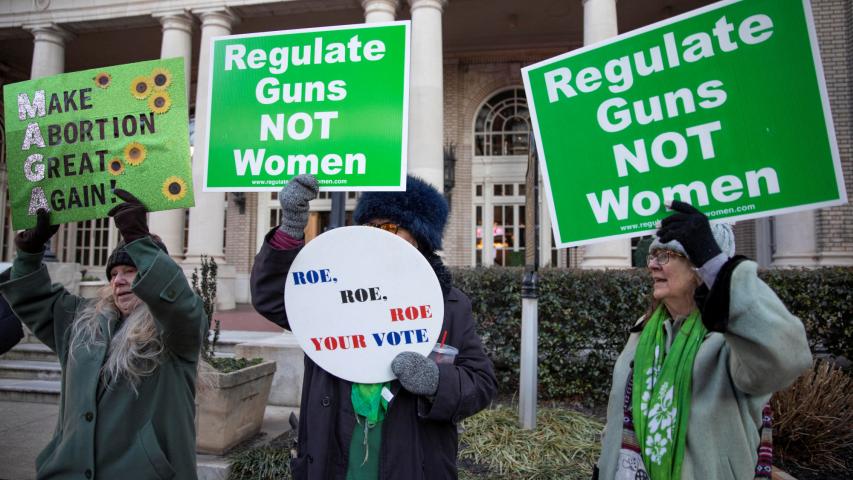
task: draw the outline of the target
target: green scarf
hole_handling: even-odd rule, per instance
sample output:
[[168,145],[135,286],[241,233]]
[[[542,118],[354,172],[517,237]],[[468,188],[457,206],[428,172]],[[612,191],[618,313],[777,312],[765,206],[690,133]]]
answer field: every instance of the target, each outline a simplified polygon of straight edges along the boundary
[[355,413],[366,419],[368,424],[372,426],[384,419],[384,413],[387,408],[388,402],[383,398],[381,393],[383,388],[387,388],[391,382],[385,382],[387,383],[367,384],[352,383],[351,400]]
[[632,405],[635,430],[645,466],[652,480],[680,480],[686,441],[686,432],[689,418],[692,390],[692,373],[695,357],[707,331],[696,309],[684,321],[667,354],[664,322],[668,316],[662,304],[652,315],[641,333],[634,360]]
[[[350,446],[350,456],[347,471],[347,480],[378,478],[378,454],[381,441],[381,424],[388,406],[388,402],[382,395],[382,390],[389,387],[390,382],[379,384],[363,384],[353,383],[351,389],[351,400],[358,424],[355,428],[363,424],[363,436],[361,441],[357,440],[358,431],[354,431]],[[355,458],[360,455],[363,450],[363,458],[360,463],[356,463]],[[370,456],[369,454],[372,449],[376,455]]]

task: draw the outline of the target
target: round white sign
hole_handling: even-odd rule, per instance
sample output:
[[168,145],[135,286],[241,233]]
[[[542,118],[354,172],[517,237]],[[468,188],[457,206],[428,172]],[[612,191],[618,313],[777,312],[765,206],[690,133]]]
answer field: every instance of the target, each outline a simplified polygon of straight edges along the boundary
[[373,227],[353,226],[334,229],[322,234],[307,244],[295,259],[288,273],[284,293],[286,309],[292,332],[303,350],[317,365],[335,376],[357,383],[381,383],[395,379],[390,363],[399,352],[412,351],[428,356],[439,337],[444,317],[444,302],[439,282],[431,266],[418,250],[398,236]]

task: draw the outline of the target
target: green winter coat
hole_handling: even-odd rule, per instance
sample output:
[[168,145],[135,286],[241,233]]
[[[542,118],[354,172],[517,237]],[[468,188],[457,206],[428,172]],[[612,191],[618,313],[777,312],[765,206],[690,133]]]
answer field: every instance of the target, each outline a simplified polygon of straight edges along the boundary
[[[208,324],[201,301],[190,288],[181,269],[147,237],[128,243],[126,249],[139,270],[131,289],[150,308],[163,339],[164,349],[157,369],[141,381],[136,395],[124,378],[105,388],[98,372],[105,361],[108,348],[105,344],[75,348],[73,356],[69,357],[70,326],[89,300],[69,294],[59,283],[52,285],[46,268],[41,262],[41,254],[29,254],[19,251],[12,268],[12,280],[1,284],[0,289],[19,317],[39,339],[57,354],[62,368],[60,411],[54,437],[36,459],[37,478],[42,479],[196,479],[195,432],[195,384],[199,353]],[[108,342],[118,320],[114,315],[100,315],[101,333]]]
[[[694,361],[691,405],[682,470],[682,480],[741,480],[754,478],[763,406],[774,391],[784,389],[811,365],[811,355],[802,322],[790,313],[772,290],[757,275],[757,264],[751,261],[741,261],[726,275],[718,276],[709,299],[718,303],[712,306],[721,311],[718,330],[707,333]],[[627,377],[631,369],[641,329],[635,327],[615,366],[601,456],[598,462],[599,480],[613,480],[616,472],[623,430],[623,406]],[[676,334],[668,320],[665,324],[669,345]],[[702,318],[707,327],[710,318]]]

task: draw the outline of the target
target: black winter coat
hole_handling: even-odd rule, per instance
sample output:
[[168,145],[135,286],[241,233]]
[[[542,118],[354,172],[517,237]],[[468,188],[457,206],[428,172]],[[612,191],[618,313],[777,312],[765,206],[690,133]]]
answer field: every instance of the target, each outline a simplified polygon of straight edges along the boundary
[[[21,322],[14,313],[5,298],[0,295],[0,355],[5,353],[13,347],[23,338],[24,334]],[[0,274],[0,283],[4,282],[9,280],[11,269],[7,269]]]
[[[439,386],[433,402],[402,389],[398,381],[393,381],[390,388],[394,395],[382,424],[382,440],[379,464],[380,480],[436,480],[457,478],[456,464],[458,443],[457,422],[487,407],[496,394],[496,381],[491,362],[485,354],[479,337],[475,331],[470,300],[458,289],[452,288],[446,297],[443,329],[448,331],[446,343],[460,349],[454,365],[439,364]],[[351,383],[334,376],[317,366],[309,357],[305,357],[298,437],[298,457],[290,463],[295,480],[345,479],[349,449],[356,422],[356,417],[351,402]],[[256,257],[251,275],[252,302],[257,311],[276,324],[289,329],[283,295],[286,275],[299,250],[277,250],[269,247],[269,234],[261,250]]]

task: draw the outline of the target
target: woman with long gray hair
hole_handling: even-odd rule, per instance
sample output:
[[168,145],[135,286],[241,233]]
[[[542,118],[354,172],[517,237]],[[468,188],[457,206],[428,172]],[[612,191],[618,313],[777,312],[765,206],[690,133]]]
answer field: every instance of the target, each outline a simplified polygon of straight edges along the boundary
[[116,190],[115,195],[125,201],[110,211],[123,240],[108,258],[106,273],[110,282],[94,300],[72,295],[59,284],[52,285],[46,268],[42,263],[43,248],[59,227],[50,225],[50,213],[39,209],[36,227],[16,235],[17,254],[9,281],[0,283],[0,292],[35,336],[56,353],[62,366],[61,405],[55,436],[35,460],[38,479],[81,478],[196,479],[195,438],[195,386],[200,349],[209,325],[200,300],[189,286],[180,267],[171,259],[162,243],[148,232],[145,206],[129,192]]

